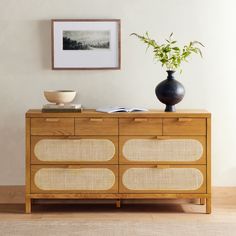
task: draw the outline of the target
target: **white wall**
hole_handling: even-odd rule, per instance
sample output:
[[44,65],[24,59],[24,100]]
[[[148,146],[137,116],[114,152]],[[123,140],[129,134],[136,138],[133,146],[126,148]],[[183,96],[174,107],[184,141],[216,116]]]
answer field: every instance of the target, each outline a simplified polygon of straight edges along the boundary
[[[24,114],[28,108],[40,108],[45,101],[43,97],[43,90],[50,89],[77,89],[79,93],[77,100],[86,107],[93,108],[104,105],[114,105],[141,106],[152,108],[163,109],[163,105],[158,102],[154,93],[155,86],[166,77],[165,71],[159,65],[154,63],[151,52],[145,53],[145,47],[135,38],[128,36],[133,32],[143,33],[148,30],[152,36],[161,40],[173,31],[180,44],[195,39],[205,43],[204,60],[194,56],[190,64],[185,64],[183,68],[184,72],[181,76],[177,75],[184,85],[187,91],[184,99],[176,108],[202,108],[207,109],[213,113],[212,132],[212,150],[213,184],[220,186],[236,185],[236,157],[235,153],[236,141],[235,135],[236,129],[236,117],[235,94],[236,81],[234,69],[236,61],[235,57],[236,53],[236,27],[235,0],[111,0],[47,0],[0,0],[0,101],[1,105],[0,134],[0,185],[11,185],[24,184]],[[50,22],[51,18],[119,18],[122,22],[122,69],[118,71],[51,71],[50,42]]]

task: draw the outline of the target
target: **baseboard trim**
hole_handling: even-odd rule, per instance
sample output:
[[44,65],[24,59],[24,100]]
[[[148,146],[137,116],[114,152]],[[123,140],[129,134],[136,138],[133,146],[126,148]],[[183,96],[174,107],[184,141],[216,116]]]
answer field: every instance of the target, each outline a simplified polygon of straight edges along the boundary
[[0,204],[11,204],[24,203],[25,201],[24,197],[25,193],[25,186],[18,185],[16,186],[8,186],[4,185],[6,186],[0,186]]
[[[21,186],[19,185],[17,186],[0,186],[0,204],[21,204],[25,202],[25,186]],[[232,204],[236,204],[236,187],[214,187],[213,186],[212,191],[213,202],[217,202],[217,204],[221,204],[222,203],[231,205]],[[149,204],[151,202],[157,202],[155,201],[149,201],[148,199]],[[138,200],[136,200],[132,202],[138,202]],[[96,201],[92,201],[94,202],[98,202],[97,199]],[[171,201],[176,201],[174,200],[168,200]],[[158,200],[159,202],[162,200]],[[78,201],[81,202],[81,201],[82,200]]]

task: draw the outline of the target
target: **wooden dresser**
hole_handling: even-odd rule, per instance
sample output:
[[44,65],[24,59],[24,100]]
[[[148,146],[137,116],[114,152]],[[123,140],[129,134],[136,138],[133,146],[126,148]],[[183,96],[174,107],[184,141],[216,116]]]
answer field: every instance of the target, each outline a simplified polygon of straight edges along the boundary
[[117,113],[109,114],[96,112],[92,110],[85,110],[81,113],[43,113],[39,110],[29,110],[26,114],[26,212],[31,213],[31,204],[33,199],[115,199],[118,208],[122,199],[193,198],[200,198],[200,204],[206,204],[206,213],[211,213],[211,114],[206,111],[185,110],[172,113],[168,113],[155,110],[147,112],[135,113]]

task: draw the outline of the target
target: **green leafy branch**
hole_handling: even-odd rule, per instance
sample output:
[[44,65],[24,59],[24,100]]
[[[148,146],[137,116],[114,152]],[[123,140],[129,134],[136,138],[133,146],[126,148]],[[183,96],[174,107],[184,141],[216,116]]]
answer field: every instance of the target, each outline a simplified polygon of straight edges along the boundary
[[154,55],[154,59],[160,62],[162,62],[161,63],[163,67],[165,66],[167,70],[175,70],[180,69],[180,72],[182,72],[181,66],[182,62],[188,62],[188,58],[190,57],[192,53],[199,54],[202,58],[202,53],[200,48],[198,47],[204,47],[204,46],[201,42],[197,41],[191,41],[189,44],[185,45],[181,48],[176,45],[177,41],[172,39],[173,33],[171,33],[168,39],[165,39],[165,43],[160,45],[153,39],[151,39],[148,32],[146,32],[145,35],[140,35],[136,33],[132,33],[131,35],[133,35],[137,37],[143,42],[147,45],[147,49],[152,46]]

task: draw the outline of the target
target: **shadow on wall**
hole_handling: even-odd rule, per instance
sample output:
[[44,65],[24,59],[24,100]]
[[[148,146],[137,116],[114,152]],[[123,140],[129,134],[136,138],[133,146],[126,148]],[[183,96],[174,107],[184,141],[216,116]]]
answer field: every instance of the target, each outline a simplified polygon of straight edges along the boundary
[[49,20],[39,20],[38,23],[38,28],[39,46],[40,50],[39,50],[41,54],[39,55],[41,58],[41,60],[42,68],[46,70],[51,70],[51,47],[52,43],[51,32],[51,21]]

